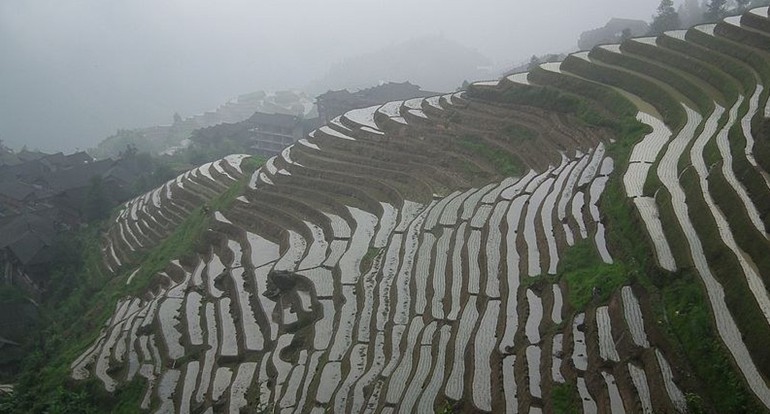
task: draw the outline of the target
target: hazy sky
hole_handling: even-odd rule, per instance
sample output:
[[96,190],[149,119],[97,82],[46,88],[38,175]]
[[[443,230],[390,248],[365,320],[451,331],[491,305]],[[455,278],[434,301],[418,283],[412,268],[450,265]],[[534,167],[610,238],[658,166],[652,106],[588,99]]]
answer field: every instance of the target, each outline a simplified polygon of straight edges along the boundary
[[603,25],[611,17],[651,19],[659,0],[562,0],[540,1],[510,0],[153,0],[0,0],[0,136],[9,146],[69,151],[91,147],[118,129],[169,123],[174,112],[187,116],[212,108],[232,97],[255,90],[300,89],[324,75],[334,62],[424,35],[440,35],[475,49],[499,65],[520,63],[532,55],[573,50],[580,32]]

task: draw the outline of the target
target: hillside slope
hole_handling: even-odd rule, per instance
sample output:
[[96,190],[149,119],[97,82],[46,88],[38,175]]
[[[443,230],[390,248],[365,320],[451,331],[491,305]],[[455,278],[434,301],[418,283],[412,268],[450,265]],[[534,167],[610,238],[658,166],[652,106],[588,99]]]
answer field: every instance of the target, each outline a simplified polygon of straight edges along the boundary
[[[127,204],[103,240],[104,270],[144,288],[119,300],[96,340],[70,365],[73,379],[95,378],[110,392],[141,380],[141,408],[161,412],[237,411],[259,407],[284,412],[430,412],[444,408],[486,412],[618,412],[753,411],[770,408],[770,352],[770,313],[767,214],[770,185],[766,137],[753,134],[768,111],[770,24],[767,7],[716,24],[603,46],[497,81],[475,83],[465,92],[350,111],[272,159],[247,178],[233,158],[207,165]],[[138,261],[135,252],[159,247],[186,215],[201,205],[212,220],[197,248],[158,270]],[[233,203],[204,206],[240,179]]]

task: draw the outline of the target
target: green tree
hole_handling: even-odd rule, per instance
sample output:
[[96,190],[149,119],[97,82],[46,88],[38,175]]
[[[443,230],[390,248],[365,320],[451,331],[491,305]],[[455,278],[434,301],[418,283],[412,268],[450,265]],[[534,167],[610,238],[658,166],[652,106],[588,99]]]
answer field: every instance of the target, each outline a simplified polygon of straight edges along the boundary
[[726,0],[711,0],[707,5],[707,9],[705,14],[705,18],[710,21],[716,21],[724,17],[726,13]]
[[110,213],[110,202],[107,196],[102,178],[100,176],[96,176],[91,179],[91,183],[87,193],[84,208],[84,216],[87,221],[101,220],[107,218]]
[[678,12],[674,7],[673,0],[662,0],[659,5],[657,10],[657,14],[653,17],[653,21],[650,25],[650,35],[658,35],[666,31],[679,29],[681,24]]
[[542,63],[541,59],[538,56],[534,55],[533,55],[530,60],[529,64],[528,65],[528,70],[532,70],[537,67]]

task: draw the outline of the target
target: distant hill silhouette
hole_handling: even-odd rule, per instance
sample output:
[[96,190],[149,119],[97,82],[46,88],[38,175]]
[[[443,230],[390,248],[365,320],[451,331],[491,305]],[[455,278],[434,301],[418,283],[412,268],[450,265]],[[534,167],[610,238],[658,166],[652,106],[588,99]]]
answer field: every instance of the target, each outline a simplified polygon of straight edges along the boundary
[[490,65],[490,60],[477,51],[440,36],[424,36],[345,60],[333,66],[325,76],[311,83],[307,89],[310,93],[322,93],[328,90],[367,88],[382,82],[401,82],[408,81],[421,86],[424,90],[443,91],[454,91],[465,80],[481,79],[490,77],[490,73],[484,68]]

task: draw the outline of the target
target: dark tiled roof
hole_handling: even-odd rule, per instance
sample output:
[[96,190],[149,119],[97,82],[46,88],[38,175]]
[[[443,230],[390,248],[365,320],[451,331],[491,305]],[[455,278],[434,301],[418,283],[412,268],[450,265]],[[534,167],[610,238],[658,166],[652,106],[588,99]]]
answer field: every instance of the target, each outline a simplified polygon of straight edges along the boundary
[[67,158],[73,165],[89,163],[94,161],[94,158],[84,151],[80,151],[66,156]]
[[38,151],[33,151],[23,150],[16,154],[19,159],[24,162],[38,160],[49,155],[45,153]]
[[11,166],[20,164],[22,162],[17,155],[11,152],[5,152],[0,149],[0,167],[5,166]]
[[82,165],[68,169],[48,174],[44,179],[48,184],[52,190],[56,192],[85,187],[89,186],[93,177],[102,177],[112,166],[114,161],[110,159],[106,159]]
[[346,99],[352,95],[354,95],[349,91],[345,89],[341,90],[330,90],[323,94],[317,97],[318,100],[329,99],[337,99],[341,98]]
[[439,94],[434,92],[422,91],[419,86],[412,84],[408,82],[398,83],[392,82],[356,92],[355,94],[378,103],[384,103],[397,100],[402,100],[421,97],[427,97]]
[[82,151],[67,155],[60,153],[58,153],[44,157],[40,161],[47,165],[53,170],[60,170],[78,167],[93,161],[93,158],[86,153]]
[[20,179],[27,182],[33,182],[44,175],[50,172],[50,168],[39,160],[34,160],[28,161],[16,165],[0,168],[0,180]]
[[346,90],[333,91],[329,91],[324,94],[317,97],[317,103],[319,107],[319,112],[322,112],[325,117],[329,118],[340,115],[348,110],[386,103],[386,102],[433,96],[438,95],[438,93],[421,90],[419,86],[412,84],[409,81],[401,83],[391,82],[370,88],[351,93]]
[[24,183],[17,180],[11,180],[7,181],[0,181],[0,196],[6,197],[20,202],[34,198],[36,191],[37,191],[35,187],[29,184]]
[[301,120],[299,117],[291,115],[281,114],[269,114],[258,112],[251,116],[247,122],[252,125],[266,125],[284,128],[294,128],[300,124]]
[[55,235],[46,236],[31,232],[27,232],[23,236],[8,247],[23,265],[31,265],[45,263],[51,256],[50,247],[52,243],[52,237]]
[[49,218],[29,213],[25,213],[11,218],[4,218],[0,224],[0,248],[7,248],[24,265],[43,263],[50,260],[52,252],[50,248],[56,236],[55,223]]

